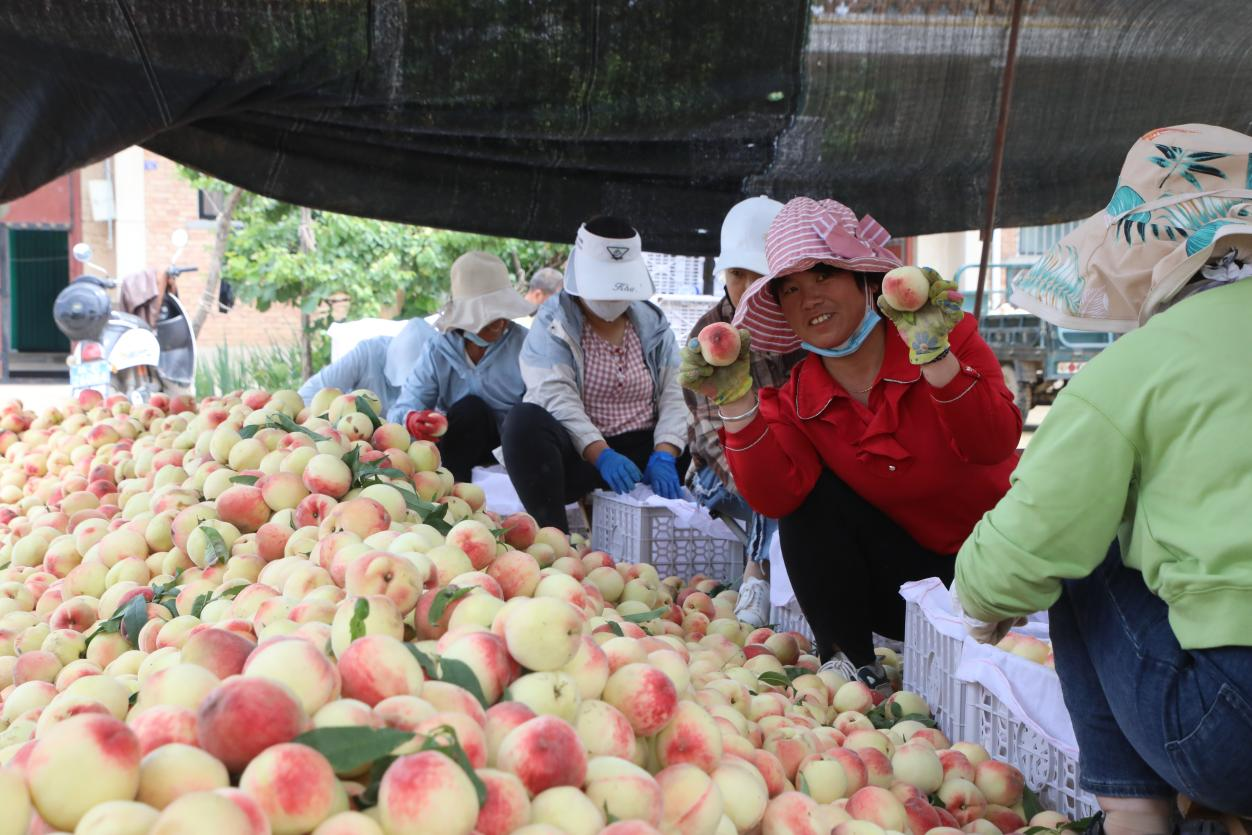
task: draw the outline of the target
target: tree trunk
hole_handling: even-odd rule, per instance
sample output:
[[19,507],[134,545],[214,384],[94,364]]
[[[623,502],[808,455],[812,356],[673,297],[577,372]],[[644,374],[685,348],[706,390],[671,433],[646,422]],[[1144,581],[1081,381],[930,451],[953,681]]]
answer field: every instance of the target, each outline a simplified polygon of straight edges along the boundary
[[518,286],[521,292],[525,292],[527,288],[527,278],[519,257],[515,249],[511,254],[514,265],[514,269],[517,280]]
[[227,241],[229,236],[233,214],[243,195],[243,189],[235,187],[228,195],[216,220],[215,240],[208,275],[192,323],[193,335],[198,336],[210,312],[216,308],[218,302],[223,263]]
[[[300,211],[299,238],[299,248],[302,253],[308,253],[316,250],[316,241],[313,221],[312,210],[307,207],[301,207]],[[302,376],[306,380],[312,376],[312,349],[310,333],[311,325],[311,319],[309,315],[301,312],[301,350]]]

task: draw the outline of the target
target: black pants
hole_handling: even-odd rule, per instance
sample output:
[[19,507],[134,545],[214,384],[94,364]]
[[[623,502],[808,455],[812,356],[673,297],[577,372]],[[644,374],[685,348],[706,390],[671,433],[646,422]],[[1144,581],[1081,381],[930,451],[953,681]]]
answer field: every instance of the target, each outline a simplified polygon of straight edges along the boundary
[[[540,526],[552,526],[568,532],[565,505],[586,495],[596,488],[611,489],[601,478],[597,469],[582,458],[581,450],[577,450],[567,430],[546,410],[535,404],[523,403],[514,407],[506,418],[502,432],[505,465],[515,489],[527,512],[534,517]],[[627,457],[643,471],[654,448],[653,429],[627,432],[604,440],[613,450]],[[677,461],[679,475],[685,472],[689,457],[684,453]]]
[[448,429],[438,444],[443,466],[450,470],[457,482],[470,482],[472,478],[472,469],[476,466],[496,463],[492,452],[500,443],[500,433],[496,414],[480,397],[468,395],[452,405],[447,411]]
[[954,575],[955,555],[939,555],[920,546],[905,530],[851,489],[831,471],[825,470],[804,503],[794,513],[779,520],[779,536],[787,572],[800,607],[813,632],[823,661],[840,649],[859,667],[874,662],[873,632],[899,641],[904,638],[905,604],[899,593],[900,584],[934,576],[950,584]]

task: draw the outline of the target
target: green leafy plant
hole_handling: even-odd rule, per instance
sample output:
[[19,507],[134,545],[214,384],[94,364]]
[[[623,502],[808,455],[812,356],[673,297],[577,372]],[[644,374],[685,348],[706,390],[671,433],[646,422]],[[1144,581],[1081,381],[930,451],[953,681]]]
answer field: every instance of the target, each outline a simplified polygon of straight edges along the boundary
[[899,703],[884,701],[866,713],[866,716],[877,729],[887,729],[902,721],[909,720],[916,721],[927,727],[934,728],[938,726],[931,716],[924,714],[910,713],[906,714]]
[[407,642],[405,646],[418,662],[428,679],[438,680],[461,687],[475,697],[485,709],[490,706],[472,669],[466,664],[454,659],[441,659],[437,661],[424,653],[413,644]]
[[[298,389],[303,380],[301,373],[300,349],[294,340],[286,344],[274,343],[267,347],[247,348],[225,344],[201,353],[197,363],[195,389],[198,397],[223,394],[240,389],[261,388],[271,391],[282,389]],[[327,347],[326,360],[330,356]]]

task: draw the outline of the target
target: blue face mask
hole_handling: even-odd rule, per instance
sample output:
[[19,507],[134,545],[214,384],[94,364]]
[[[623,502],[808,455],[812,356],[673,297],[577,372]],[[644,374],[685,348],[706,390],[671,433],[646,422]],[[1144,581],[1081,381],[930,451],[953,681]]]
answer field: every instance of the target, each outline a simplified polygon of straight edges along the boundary
[[470,342],[480,348],[487,348],[491,343],[477,334],[463,329],[462,333],[463,337]]
[[806,342],[801,342],[801,346],[808,351],[827,357],[838,358],[849,356],[860,349],[878,322],[879,315],[870,302],[869,291],[866,287],[866,304],[863,317],[856,331],[843,344],[830,348],[821,348]]

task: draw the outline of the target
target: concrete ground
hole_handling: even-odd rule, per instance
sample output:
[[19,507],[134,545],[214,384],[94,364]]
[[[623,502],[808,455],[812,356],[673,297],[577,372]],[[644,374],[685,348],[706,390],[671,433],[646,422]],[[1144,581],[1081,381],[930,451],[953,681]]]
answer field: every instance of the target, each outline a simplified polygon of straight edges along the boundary
[[69,397],[70,391],[68,383],[60,382],[22,382],[0,383],[0,405],[15,398],[21,400],[26,408],[39,412],[51,406],[57,405]]

